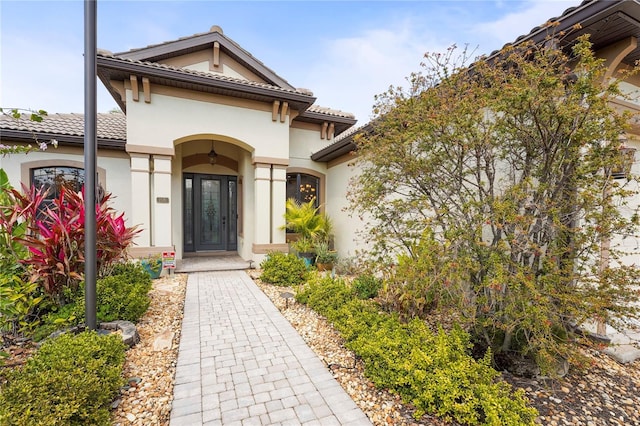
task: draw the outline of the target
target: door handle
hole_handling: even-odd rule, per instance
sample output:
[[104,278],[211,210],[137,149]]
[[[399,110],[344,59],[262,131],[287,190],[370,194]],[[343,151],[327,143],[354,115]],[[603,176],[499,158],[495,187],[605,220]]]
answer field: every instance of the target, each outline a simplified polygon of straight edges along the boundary
[[226,224],[226,216],[223,216],[222,219],[222,225],[225,226]]

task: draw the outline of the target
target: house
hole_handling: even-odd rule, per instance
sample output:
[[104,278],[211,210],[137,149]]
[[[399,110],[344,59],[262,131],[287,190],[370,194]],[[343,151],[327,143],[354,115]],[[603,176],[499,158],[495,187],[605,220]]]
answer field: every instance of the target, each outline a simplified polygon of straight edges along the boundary
[[[105,190],[115,195],[114,208],[125,212],[129,224],[139,224],[142,230],[135,240],[134,255],[174,249],[178,258],[200,252],[221,251],[236,252],[246,259],[258,260],[270,250],[288,250],[284,225],[285,199],[312,200],[325,209],[328,194],[327,163],[311,161],[310,155],[332,141],[356,122],[352,114],[315,105],[315,98],[309,90],[296,88],[226,36],[220,27],[212,26],[210,31],[177,40],[120,53],[99,51],[97,58],[98,75],[124,113],[98,114],[98,181]],[[20,183],[43,185],[66,180],[78,188],[83,182],[83,116],[52,114],[39,123],[2,117],[2,140],[4,144],[33,142],[34,133],[41,140],[55,138],[59,143],[59,149],[1,158],[0,164],[7,172],[14,186]]]
[[[245,259],[258,261],[270,250],[287,250],[286,232],[282,229],[286,198],[293,197],[302,201],[313,199],[334,219],[335,245],[341,255],[352,254],[365,243],[357,233],[361,221],[344,212],[349,179],[358,171],[348,163],[354,158],[355,117],[348,113],[318,106],[311,91],[295,87],[225,35],[221,27],[213,26],[208,32],[120,53],[98,51],[98,76],[124,112],[98,115],[98,180],[105,190],[115,195],[114,208],[125,212],[129,224],[139,224],[143,230],[138,236],[133,254],[143,255],[174,248],[178,258],[209,251],[236,252]],[[0,166],[6,170],[14,186],[35,183],[40,185],[62,179],[81,184],[83,115],[51,115],[40,124],[1,117],[1,143],[29,143],[36,134],[41,140],[56,138],[61,145],[58,149],[0,158]],[[607,61],[611,78],[640,59],[640,3],[636,0],[588,0],[551,20],[559,22],[556,31],[565,31],[578,24],[582,26],[561,41],[567,48],[577,36],[589,32],[596,53]],[[538,26],[515,41],[543,42],[548,29]],[[635,121],[625,143],[630,147],[639,148],[640,122]],[[640,75],[620,86],[635,99],[640,83]],[[640,101],[618,100],[615,107],[640,112]],[[638,242],[633,238],[621,241],[637,249]],[[640,203],[640,199],[630,204],[630,215]]]

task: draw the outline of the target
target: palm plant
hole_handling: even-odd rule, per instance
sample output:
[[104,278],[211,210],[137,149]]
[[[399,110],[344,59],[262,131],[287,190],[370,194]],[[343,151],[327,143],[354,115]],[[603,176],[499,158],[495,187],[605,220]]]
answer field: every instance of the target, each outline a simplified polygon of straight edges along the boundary
[[286,203],[285,220],[284,228],[288,229],[298,234],[300,239],[304,239],[313,241],[328,240],[332,227],[331,221],[326,214],[318,212],[319,208],[315,207],[313,199],[307,203],[301,203],[291,197]]

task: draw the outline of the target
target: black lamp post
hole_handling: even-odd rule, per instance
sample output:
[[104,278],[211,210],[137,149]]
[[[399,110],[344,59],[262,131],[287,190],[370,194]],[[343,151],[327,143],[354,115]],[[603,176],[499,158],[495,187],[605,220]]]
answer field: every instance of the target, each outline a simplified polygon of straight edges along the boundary
[[96,312],[97,241],[96,232],[96,182],[97,126],[97,99],[96,82],[97,70],[96,59],[97,49],[96,42],[97,0],[84,0],[84,7],[84,155],[85,179],[85,254],[85,305],[86,311],[85,316],[86,326],[91,330],[97,329]]

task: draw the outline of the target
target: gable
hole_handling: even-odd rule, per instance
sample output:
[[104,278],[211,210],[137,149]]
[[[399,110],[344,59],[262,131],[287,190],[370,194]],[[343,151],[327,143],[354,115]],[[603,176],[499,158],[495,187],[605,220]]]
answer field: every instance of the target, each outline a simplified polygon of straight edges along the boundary
[[221,74],[228,77],[261,83],[264,84],[269,84],[266,80],[259,75],[252,69],[235,60],[235,59],[223,51],[219,51],[217,55],[214,54],[214,49],[206,49],[178,56],[163,59],[157,62],[171,66],[201,72]]
[[218,26],[212,26],[209,32],[197,34],[172,41],[114,54],[114,56],[135,61],[148,62],[154,62],[201,72],[210,72],[270,85],[289,90],[297,90],[293,86],[232,40],[224,35],[222,29]]

